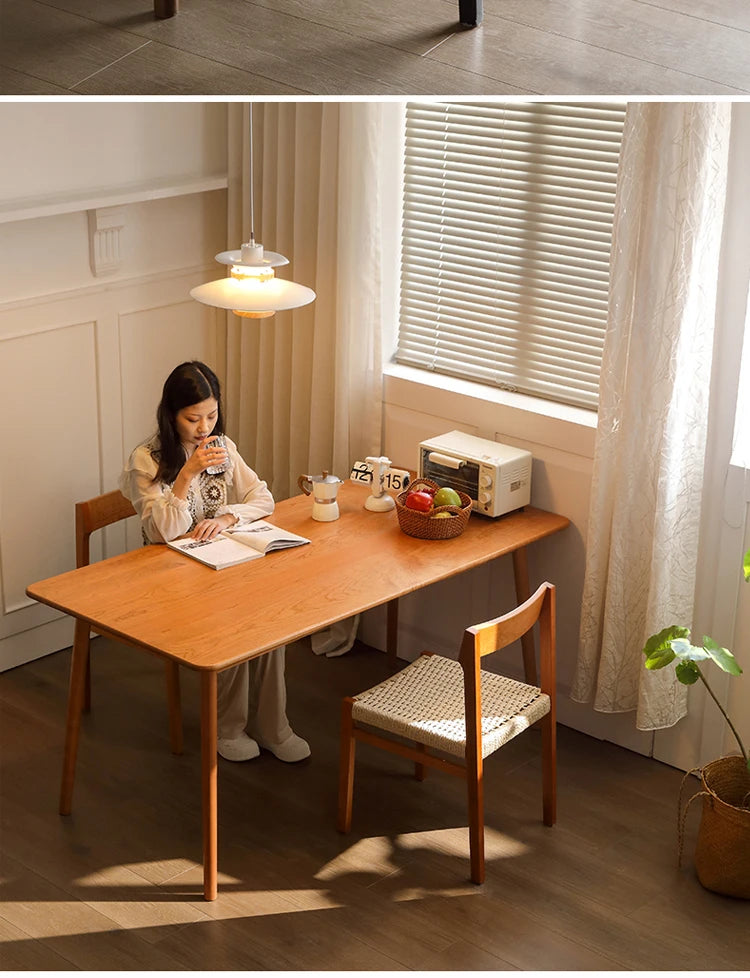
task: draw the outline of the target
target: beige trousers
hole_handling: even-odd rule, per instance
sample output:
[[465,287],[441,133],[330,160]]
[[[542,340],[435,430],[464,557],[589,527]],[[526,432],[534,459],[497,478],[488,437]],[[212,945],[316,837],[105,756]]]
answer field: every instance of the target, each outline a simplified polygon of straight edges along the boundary
[[286,716],[285,651],[282,647],[219,673],[217,679],[218,739],[235,739],[245,732],[267,744],[279,744],[293,733]]

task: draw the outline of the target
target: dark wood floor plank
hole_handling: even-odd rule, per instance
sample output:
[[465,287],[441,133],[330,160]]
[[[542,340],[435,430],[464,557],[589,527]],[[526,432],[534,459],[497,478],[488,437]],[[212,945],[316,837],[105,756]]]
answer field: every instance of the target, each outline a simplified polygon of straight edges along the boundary
[[[624,54],[546,31],[494,18],[485,18],[478,42],[464,34],[456,34],[430,54],[429,58],[504,81],[509,80],[538,94],[554,93],[560,95],[587,94],[637,96],[642,95],[734,95],[747,93],[750,89],[748,62],[744,57],[728,71],[720,72],[718,79],[695,75],[669,65],[656,64],[631,54]],[[737,79],[743,79],[743,85],[737,85]]]
[[309,92],[222,63],[152,41],[128,57],[118,61],[71,88],[71,94],[92,95],[113,95],[125,92],[132,95],[187,95],[199,92],[204,95],[230,95],[259,96],[272,95],[303,96]]
[[150,3],[138,0],[46,0],[5,0],[1,12],[0,68],[13,71],[0,91],[35,94],[39,85],[50,84],[82,94],[393,95],[620,95],[671,96],[740,95],[750,93],[750,70],[747,57],[748,5],[741,0],[617,0],[602,6],[599,0],[573,0],[561,6],[542,0],[487,0],[483,25],[475,31],[456,29],[454,0],[424,0],[417,10],[396,0],[183,0],[178,17],[155,21]]
[[[421,56],[448,36],[461,28],[458,22],[458,5],[452,0],[421,0],[418,18],[414,16],[414,10],[397,0],[333,0],[329,3],[319,0],[306,3],[302,0],[238,0],[235,9],[238,22],[250,24],[259,8],[280,16],[282,26],[291,17],[312,26],[325,26],[347,34],[354,38],[366,38]],[[138,31],[145,27],[150,38],[161,39],[170,33],[170,25],[164,21],[154,22],[152,17],[144,16],[143,0],[113,0],[105,5],[95,0],[50,0],[53,6],[109,26]],[[210,8],[196,6],[194,0],[183,0],[180,16],[210,16]]]
[[150,3],[139,0],[56,0],[5,0],[0,13],[0,72],[0,92],[33,94],[46,84],[81,94],[330,95],[620,95],[669,96],[742,95],[750,92],[750,67],[747,60],[748,6],[739,0],[614,0],[602,7],[600,0],[573,0],[561,6],[542,0],[486,0],[484,23],[475,31],[457,29],[454,0],[425,0],[417,10],[396,0],[183,0],[178,17],[155,21]]
[[138,930],[116,927],[110,918],[82,900],[70,900],[68,894],[3,853],[2,918],[27,936],[25,940],[9,941],[9,954],[24,954],[30,940],[38,942],[78,968],[85,970],[135,970],[161,968],[179,968],[179,964],[171,956],[153,947],[153,942],[144,940]]
[[5,971],[57,971],[71,969],[71,963],[56,952],[44,942],[30,938],[26,933],[3,918],[0,912],[0,968]]
[[[487,0],[486,10],[515,24],[524,24],[555,37],[574,40],[606,53],[634,58],[646,63],[681,72],[714,83],[721,83],[746,91],[750,90],[750,60],[746,57],[750,40],[747,29],[740,30],[655,5],[627,0],[610,0],[605,4],[593,4],[586,0],[573,0],[565,4],[550,4],[544,0]],[[492,16],[489,22],[494,29],[496,21]]]
[[43,80],[21,71],[17,71],[11,68],[0,66],[0,92],[4,95],[67,95],[67,89]]
[[[396,49],[374,40],[253,5],[245,6],[245,17],[238,14],[237,0],[192,0],[190,14],[144,29],[144,36],[158,37],[161,42],[215,60],[322,95],[349,94],[442,94],[469,91],[484,93],[498,92],[498,84],[472,72],[432,63],[405,50]],[[523,89],[509,81],[501,90],[510,94],[523,93]]]
[[[700,21],[714,23],[736,28],[740,30],[750,31],[750,7],[745,0],[637,0],[644,8],[653,7],[679,13],[696,19]],[[645,10],[645,16],[649,16],[649,11]]]
[[90,74],[133,52],[145,43],[143,38],[118,30],[99,26],[88,20],[64,12],[34,0],[4,0],[0,12],[0,66],[33,76],[38,79],[63,88],[68,88]]

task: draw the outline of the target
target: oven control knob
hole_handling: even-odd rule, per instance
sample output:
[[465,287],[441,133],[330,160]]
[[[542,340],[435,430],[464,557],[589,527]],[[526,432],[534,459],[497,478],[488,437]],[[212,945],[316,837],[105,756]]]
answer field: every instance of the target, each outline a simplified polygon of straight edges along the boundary
[[488,488],[492,486],[492,480],[491,476],[487,474],[480,475],[479,484],[481,488]]
[[478,495],[479,502],[484,505],[488,504],[491,500],[491,494],[487,492],[481,491]]

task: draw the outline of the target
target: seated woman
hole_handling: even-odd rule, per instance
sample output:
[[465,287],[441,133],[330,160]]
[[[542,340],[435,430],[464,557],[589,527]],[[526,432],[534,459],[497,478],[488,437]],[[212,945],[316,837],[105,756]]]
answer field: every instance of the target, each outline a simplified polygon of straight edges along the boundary
[[[219,381],[211,369],[197,360],[176,366],[165,382],[157,414],[157,431],[149,440],[134,449],[120,477],[119,489],[133,504],[140,518],[145,543],[162,543],[187,535],[200,540],[210,539],[229,527],[271,515],[275,502],[265,482],[246,464],[232,441],[224,436],[225,448],[216,442],[225,429]],[[286,717],[285,646],[221,672],[217,676],[218,730],[218,754],[231,761],[242,761],[257,757],[261,746],[283,761],[294,762],[310,756],[309,744],[293,732]]]

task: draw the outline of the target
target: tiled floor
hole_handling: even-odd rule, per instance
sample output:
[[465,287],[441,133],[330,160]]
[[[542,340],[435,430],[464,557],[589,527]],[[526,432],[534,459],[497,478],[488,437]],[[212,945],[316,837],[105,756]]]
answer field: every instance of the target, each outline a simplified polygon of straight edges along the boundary
[[479,29],[460,29],[455,0],[183,0],[176,18],[155,20],[151,0],[0,0],[0,95],[354,95],[715,95],[738,96],[750,93],[750,4],[745,0],[589,0],[485,0],[485,20]]

